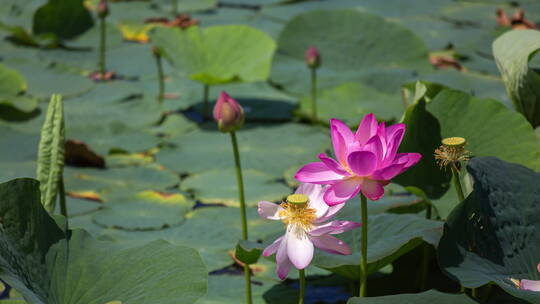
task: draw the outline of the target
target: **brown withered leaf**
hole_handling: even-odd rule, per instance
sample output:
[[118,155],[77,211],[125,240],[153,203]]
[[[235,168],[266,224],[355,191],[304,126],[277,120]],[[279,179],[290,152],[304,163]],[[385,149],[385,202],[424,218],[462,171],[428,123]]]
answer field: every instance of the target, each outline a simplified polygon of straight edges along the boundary
[[96,153],[90,149],[90,147],[83,142],[74,140],[67,139],[65,145],[65,161],[66,165],[74,166],[79,167],[88,167],[105,168],[105,162],[104,158]]
[[533,22],[525,18],[525,11],[521,8],[517,9],[512,16],[512,18],[509,18],[505,11],[499,8],[496,12],[496,18],[497,22],[500,26],[509,27],[513,29],[539,29],[539,26]]
[[115,72],[109,71],[104,73],[99,72],[95,72],[91,73],[88,77],[92,80],[96,82],[103,82],[112,80],[117,79],[119,79],[116,74]]
[[168,27],[177,27],[182,29],[186,29],[190,27],[190,26],[194,26],[199,24],[199,20],[191,18],[191,16],[187,14],[181,14],[177,16],[172,20],[168,20],[170,19],[163,17],[159,17],[149,18],[145,20],[145,23],[155,23]]
[[430,55],[430,62],[435,68],[440,69],[455,69],[459,71],[463,71],[464,67],[458,62],[458,60],[450,56],[446,55]]
[[69,197],[81,199],[89,200],[102,203],[103,201],[98,193],[91,191],[73,192],[67,191],[66,193]]

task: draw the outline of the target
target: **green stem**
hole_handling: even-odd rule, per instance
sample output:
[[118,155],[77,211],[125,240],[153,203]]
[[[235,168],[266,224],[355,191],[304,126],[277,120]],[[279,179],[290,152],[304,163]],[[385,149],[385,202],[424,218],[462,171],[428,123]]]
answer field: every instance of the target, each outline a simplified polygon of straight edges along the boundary
[[100,39],[100,43],[99,64],[99,70],[102,76],[106,73],[106,59],[105,55],[106,45],[106,27],[105,18],[100,18],[100,26],[101,32]]
[[360,272],[360,276],[359,297],[366,297],[367,283],[367,238],[368,238],[367,234],[368,230],[367,199],[361,192],[360,196],[361,200],[361,220],[362,226],[361,233],[362,231],[361,240],[361,251]]
[[203,115],[204,119],[208,119],[210,115],[209,114],[209,85],[205,84],[204,86],[203,99]]
[[[240,205],[240,209],[242,224],[242,239],[247,241],[248,237],[248,233],[245,202],[244,187],[242,173],[240,157],[239,153],[237,140],[235,132],[230,132],[231,139],[235,161],[236,173]],[[248,264],[245,264],[244,267],[245,278],[246,292],[246,303],[250,304],[252,303],[251,286],[251,273]]]
[[312,116],[312,121],[315,122],[317,121],[317,86],[316,81],[317,83],[317,77],[316,68],[311,68],[311,88]]
[[454,184],[459,200],[460,204],[465,199],[463,191],[461,184],[459,175],[459,171],[455,165],[452,165],[451,169],[452,171],[452,176]]
[[173,17],[175,17],[178,13],[178,5],[177,0],[171,0],[171,4]]
[[304,269],[299,269],[299,281],[300,287],[298,303],[300,304],[304,304],[305,292],[305,273]]
[[159,89],[158,96],[158,101],[160,104],[163,100],[164,96],[164,76],[162,64],[161,55],[158,54],[154,57],[156,58],[156,62],[158,74]]
[[[452,173],[452,177],[457,194],[458,195],[459,203],[463,202],[465,198],[464,195],[459,175],[459,171],[455,164],[452,164],[451,169]],[[460,290],[463,294],[465,292],[465,288],[462,286],[460,286]]]
[[58,187],[59,185],[60,207],[60,211],[63,216],[66,217],[66,221],[67,220],[67,216],[66,197],[64,184],[63,177],[60,177],[59,183]]
[[478,297],[478,295],[477,288],[472,288],[471,290],[471,294],[472,298],[477,299]]

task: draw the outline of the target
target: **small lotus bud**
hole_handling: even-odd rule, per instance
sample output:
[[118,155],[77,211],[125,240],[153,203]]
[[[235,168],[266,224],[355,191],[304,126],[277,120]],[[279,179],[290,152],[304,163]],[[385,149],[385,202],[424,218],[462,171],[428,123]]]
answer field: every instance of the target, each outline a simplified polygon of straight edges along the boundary
[[244,123],[245,118],[243,109],[233,98],[229,96],[226,92],[222,91],[214,106],[213,113],[214,120],[218,123],[218,127],[221,132],[233,132],[241,128]]
[[315,69],[319,67],[321,63],[321,57],[319,52],[315,47],[311,46],[307,50],[305,54],[305,60],[308,67],[313,68]]
[[100,1],[97,6],[96,10],[99,18],[103,18],[107,17],[109,13],[109,9],[107,0],[100,0]]

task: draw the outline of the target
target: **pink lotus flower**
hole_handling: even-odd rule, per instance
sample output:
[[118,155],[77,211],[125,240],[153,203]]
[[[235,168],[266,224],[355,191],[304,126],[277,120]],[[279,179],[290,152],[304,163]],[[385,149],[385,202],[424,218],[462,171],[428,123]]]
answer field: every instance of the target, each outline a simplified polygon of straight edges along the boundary
[[351,249],[342,241],[331,235],[339,234],[360,226],[360,223],[345,221],[334,221],[323,223],[335,215],[344,205],[329,206],[323,202],[323,196],[326,186],[311,184],[303,184],[296,190],[296,194],[305,194],[309,199],[308,203],[302,206],[286,202],[279,205],[265,201],[258,202],[258,212],[261,217],[272,220],[282,220],[286,225],[286,231],[284,235],[276,240],[263,251],[263,256],[269,256],[277,252],[276,258],[277,266],[277,275],[282,280],[286,278],[292,265],[298,269],[303,269],[309,265],[313,257],[314,247],[332,253],[346,255],[351,254]]
[[218,127],[220,131],[225,132],[233,132],[239,129],[243,126],[245,118],[243,108],[239,105],[237,101],[235,100],[224,91],[223,90],[217,100],[213,110],[213,114],[214,120],[218,123]]
[[342,122],[336,119],[330,120],[332,142],[337,161],[321,153],[319,157],[321,161],[308,164],[303,167],[296,173],[295,178],[301,182],[321,184],[330,184],[324,195],[324,201],[331,206],[342,203],[353,197],[360,191],[371,200],[377,200],[384,195],[384,187],[393,178],[418,162],[422,156],[418,153],[396,153],[403,138],[405,130],[405,125],[400,123],[386,127],[384,123],[378,124],[373,114],[369,114],[364,117],[355,134]]
[[[538,280],[530,280],[524,279],[520,280],[514,279],[510,279],[516,286],[518,288],[522,290],[535,291],[540,291],[540,281]],[[540,271],[540,262],[537,266],[537,269],[539,273]]]

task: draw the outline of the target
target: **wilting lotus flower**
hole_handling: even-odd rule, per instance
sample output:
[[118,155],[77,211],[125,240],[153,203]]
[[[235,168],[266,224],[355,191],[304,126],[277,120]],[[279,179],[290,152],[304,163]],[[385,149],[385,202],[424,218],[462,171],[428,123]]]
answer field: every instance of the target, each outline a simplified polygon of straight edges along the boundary
[[311,46],[306,50],[305,55],[305,60],[308,67],[313,68],[318,68],[320,65],[321,61],[321,57],[319,52],[316,47]]
[[384,195],[384,187],[393,178],[418,162],[422,156],[418,153],[396,153],[403,138],[405,130],[405,125],[400,123],[386,127],[384,123],[378,124],[373,114],[369,114],[364,117],[355,134],[342,122],[333,118],[330,123],[333,148],[337,161],[327,156],[322,152],[319,156],[321,162],[314,162],[306,165],[297,172],[295,178],[301,182],[331,185],[324,194],[324,199],[327,204],[332,205],[343,203],[353,197],[360,191],[371,200],[377,200]]
[[[520,280],[516,279],[510,279],[516,286],[518,288],[523,290],[534,291],[540,291],[540,281],[538,280],[530,280],[524,279]],[[540,262],[537,266],[537,269],[539,273],[540,271]]]
[[263,256],[268,256],[277,252],[276,258],[277,266],[277,274],[280,279],[286,279],[291,266],[301,269],[307,268],[313,258],[314,246],[327,252],[346,255],[351,254],[350,248],[342,241],[331,235],[339,234],[360,226],[360,223],[345,221],[338,221],[324,222],[332,218],[344,205],[329,206],[323,202],[323,196],[326,186],[311,184],[303,184],[296,190],[296,194],[288,196],[288,200],[280,205],[265,201],[258,202],[258,212],[261,217],[272,220],[282,220],[286,225],[286,231],[284,235],[276,240],[263,251]]
[[244,109],[232,98],[225,92],[223,90],[217,100],[213,110],[213,116],[215,120],[218,123],[218,127],[221,132],[233,132],[241,128],[244,123]]

